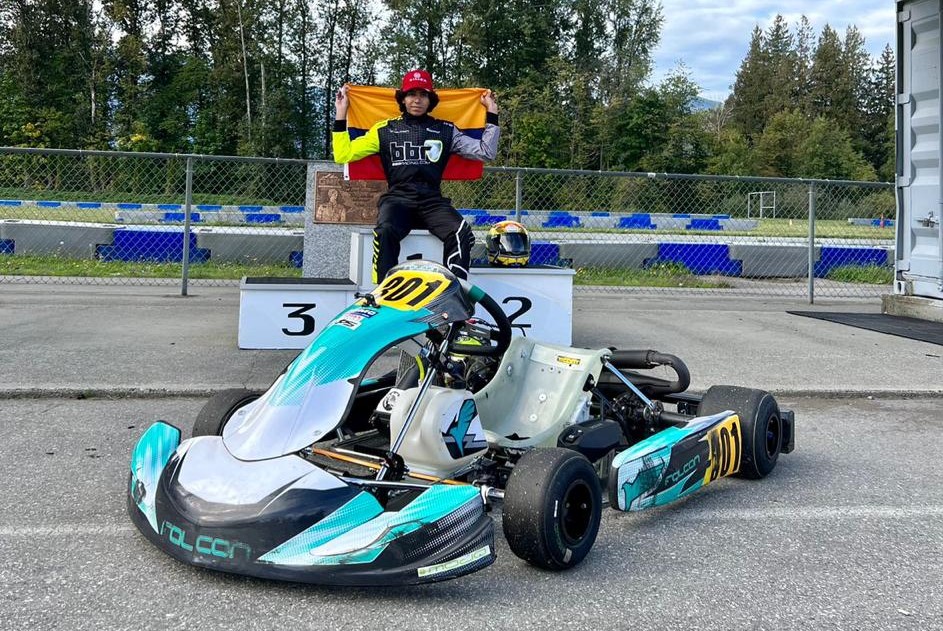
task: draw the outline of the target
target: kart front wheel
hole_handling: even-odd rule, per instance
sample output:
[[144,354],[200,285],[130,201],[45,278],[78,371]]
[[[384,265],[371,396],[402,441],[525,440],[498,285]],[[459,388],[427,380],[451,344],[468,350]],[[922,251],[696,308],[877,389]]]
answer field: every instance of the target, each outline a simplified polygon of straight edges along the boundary
[[736,412],[740,418],[742,434],[742,454],[738,476],[750,479],[759,479],[765,477],[774,469],[782,448],[783,438],[783,426],[779,408],[775,398],[766,391],[733,386],[713,386],[706,392],[699,405],[698,416],[705,416],[729,410]]
[[245,389],[229,389],[213,394],[198,414],[193,426],[192,437],[221,435],[226,422],[230,419],[235,411],[260,397],[262,393]]
[[592,466],[584,456],[572,450],[559,448],[529,450],[517,461],[506,487],[503,512],[503,530],[509,545],[515,555],[533,565],[551,570],[565,570],[580,563],[593,546],[600,525],[602,500],[598,477]]

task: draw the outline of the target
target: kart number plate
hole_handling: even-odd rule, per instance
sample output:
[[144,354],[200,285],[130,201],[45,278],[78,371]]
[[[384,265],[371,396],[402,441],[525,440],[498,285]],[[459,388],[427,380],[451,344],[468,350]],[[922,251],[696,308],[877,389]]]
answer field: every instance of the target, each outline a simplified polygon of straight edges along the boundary
[[384,305],[407,311],[417,310],[427,305],[441,295],[449,285],[449,281],[441,275],[429,272],[412,270],[402,270],[388,276],[374,292],[377,304]]
[[722,477],[733,475],[739,470],[740,460],[742,456],[741,427],[738,415],[732,415],[711,429],[707,436],[708,443],[710,447],[710,466],[706,474],[705,484]]

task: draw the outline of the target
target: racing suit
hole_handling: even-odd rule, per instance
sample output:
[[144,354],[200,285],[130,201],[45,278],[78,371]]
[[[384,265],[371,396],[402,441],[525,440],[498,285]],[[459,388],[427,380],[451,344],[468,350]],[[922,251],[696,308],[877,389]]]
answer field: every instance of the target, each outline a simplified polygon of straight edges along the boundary
[[373,259],[373,282],[379,283],[398,261],[401,241],[413,228],[425,228],[443,242],[443,262],[458,278],[467,279],[474,237],[470,227],[441,191],[442,176],[450,156],[454,153],[472,160],[489,161],[496,157],[499,137],[498,114],[488,112],[481,141],[465,134],[451,123],[425,115],[417,117],[404,112],[401,117],[378,122],[364,135],[351,140],[347,132],[346,120],[335,120],[333,131],[334,162],[343,164],[374,154],[379,155],[389,189],[379,199],[377,224],[374,230]]

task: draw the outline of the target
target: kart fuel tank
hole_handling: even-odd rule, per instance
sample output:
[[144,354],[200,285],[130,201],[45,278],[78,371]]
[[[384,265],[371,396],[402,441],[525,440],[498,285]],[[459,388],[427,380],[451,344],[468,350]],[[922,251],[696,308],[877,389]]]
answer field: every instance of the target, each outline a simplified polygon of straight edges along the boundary
[[[486,450],[487,444],[473,396],[466,390],[430,386],[423,399],[398,451],[410,471],[447,479],[454,472],[469,464]],[[419,393],[420,388],[413,388],[403,391],[395,390],[388,394],[384,403],[391,404],[390,425],[391,436],[398,436],[405,422],[409,410]]]

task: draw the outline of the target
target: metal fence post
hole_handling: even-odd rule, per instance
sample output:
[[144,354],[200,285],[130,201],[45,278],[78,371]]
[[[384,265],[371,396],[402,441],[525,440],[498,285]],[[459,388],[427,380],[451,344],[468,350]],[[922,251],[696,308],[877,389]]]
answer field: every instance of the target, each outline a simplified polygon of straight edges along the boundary
[[522,200],[522,182],[521,171],[517,170],[515,178],[515,220],[519,222],[521,221]]
[[193,159],[191,156],[187,158],[186,167],[185,203],[183,237],[181,295],[188,296],[189,253],[192,197]]
[[815,183],[810,183],[808,194],[808,220],[809,224],[808,231],[809,238],[808,255],[808,299],[810,304],[814,303],[815,260],[815,218],[816,210]]

